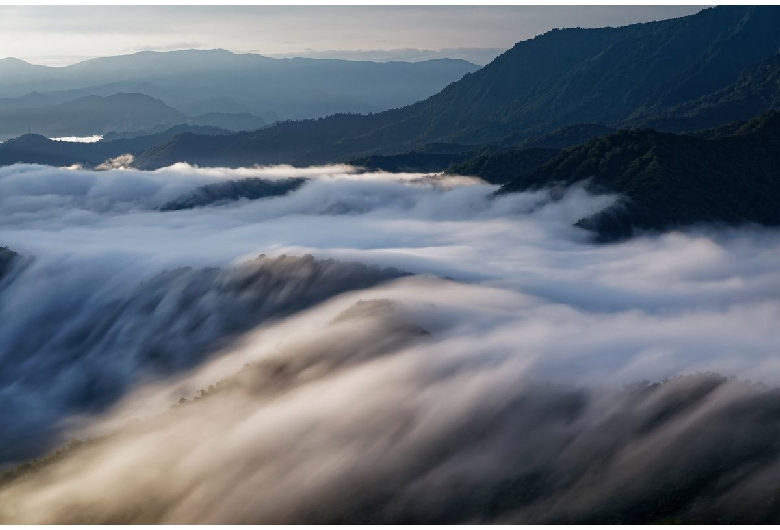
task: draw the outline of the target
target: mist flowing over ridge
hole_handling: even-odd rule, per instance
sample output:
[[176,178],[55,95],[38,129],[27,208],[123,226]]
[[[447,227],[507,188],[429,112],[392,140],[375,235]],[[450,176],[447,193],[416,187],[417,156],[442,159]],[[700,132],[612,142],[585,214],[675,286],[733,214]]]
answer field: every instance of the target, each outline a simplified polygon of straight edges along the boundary
[[[2,381],[6,394],[2,414],[15,428],[4,437],[6,472],[0,479],[0,518],[5,522],[520,522],[700,520],[767,520],[775,515],[770,507],[744,515],[736,506],[764,498],[754,487],[775,476],[774,466],[757,468],[777,441],[776,430],[761,427],[776,412],[776,392],[728,377],[780,384],[776,353],[780,287],[775,270],[780,244],[777,231],[699,229],[599,246],[573,223],[614,203],[615,196],[592,196],[576,186],[560,197],[546,190],[495,197],[496,187],[468,177],[360,172],[350,167],[201,169],[182,164],[150,173],[129,169],[98,172],[19,165],[1,169],[0,240],[18,253],[0,283]],[[206,184],[305,177],[303,185],[281,196],[236,200],[164,213],[159,207]],[[56,456],[15,469],[10,433],[19,441],[33,435],[40,445],[16,445],[40,454],[57,443],[79,438]],[[696,489],[724,478],[706,463],[755,469],[712,491]],[[699,441],[705,439],[732,440],[724,451]],[[683,467],[663,455],[679,453],[691,458]],[[682,492],[671,498],[662,491],[666,484]],[[43,320],[52,328],[36,334]],[[658,513],[641,507],[656,502]]]

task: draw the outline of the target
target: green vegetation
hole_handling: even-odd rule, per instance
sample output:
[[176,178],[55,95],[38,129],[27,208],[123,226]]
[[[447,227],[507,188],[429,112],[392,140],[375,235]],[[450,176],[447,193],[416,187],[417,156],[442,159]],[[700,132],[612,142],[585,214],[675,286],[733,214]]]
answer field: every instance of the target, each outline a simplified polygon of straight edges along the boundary
[[[432,438],[429,452],[412,462],[421,463],[400,479],[411,482],[460,458],[487,451],[483,445],[498,440],[517,444],[516,453],[533,459],[508,457],[501,474],[463,475],[456,487],[442,488],[441,501],[425,506],[403,503],[403,488],[375,496],[336,497],[336,509],[332,512],[300,512],[287,522],[314,523],[386,523],[453,524],[470,521],[558,524],[682,523],[687,524],[765,524],[778,522],[777,488],[772,473],[778,450],[777,420],[780,404],[778,389],[709,372],[698,372],[653,383],[641,381],[613,390],[527,381],[529,390],[486,421],[471,420],[471,428],[454,444],[451,437]],[[239,373],[201,391],[189,400],[183,398],[166,412],[126,426],[102,438],[70,441],[50,454],[0,472],[0,491],[9,492],[26,480],[46,481],[62,470],[59,464],[91,464],[114,443],[122,443],[184,413],[195,414],[205,401],[239,391],[251,395],[260,410],[267,402],[299,386],[309,363],[289,364],[270,359],[246,365]],[[79,522],[144,523],[165,522],[165,507],[173,501],[167,497],[125,495],[121,508],[84,503],[73,500],[59,514],[59,520]],[[531,435],[565,448],[564,454],[550,453],[544,444],[525,444],[529,410],[542,418],[539,430],[531,428]],[[588,416],[597,398],[614,404],[595,426]],[[634,453],[647,454],[646,466]],[[657,446],[660,439],[666,450],[646,450]],[[256,457],[247,465],[260,467]]]
[[504,184],[529,173],[550,160],[560,153],[559,149],[545,148],[530,148],[526,149],[516,149],[482,155],[473,158],[463,163],[451,167],[447,172],[455,174],[477,176],[492,184]]
[[7,470],[0,472],[0,487],[3,487],[19,479],[30,476],[43,471],[59,462],[60,462],[79,453],[79,451],[96,442],[92,440],[83,441],[78,439],[73,439],[64,444],[48,454],[36,459],[29,460]]
[[3,246],[4,247],[0,247],[0,281],[2,279],[11,267],[14,261],[18,258],[18,254],[7,247]]
[[167,203],[160,208],[161,211],[174,211],[224,203],[241,199],[256,200],[261,198],[285,195],[289,192],[297,189],[307,180],[302,178],[290,178],[275,180],[271,180],[259,178],[248,178],[239,180],[233,180],[201,186],[181,197]]
[[515,176],[528,172],[547,161],[564,148],[575,146],[602,135],[614,132],[614,128],[596,124],[576,124],[559,128],[547,133],[520,140],[511,136],[500,142],[481,144],[476,146],[456,143],[432,143],[420,148],[406,153],[391,155],[373,155],[351,160],[350,163],[367,169],[397,172],[435,172],[446,171],[451,174],[476,175],[491,183],[505,183],[511,164],[518,170]]
[[394,172],[417,172],[421,173],[440,172],[445,170],[454,164],[461,162],[469,156],[462,153],[426,153],[418,151],[413,151],[408,153],[393,155],[373,155],[351,160],[350,164],[362,167],[368,170]]
[[731,136],[708,138],[644,130],[621,131],[567,150],[543,166],[506,184],[497,193],[508,193],[559,185],[567,186],[586,179],[588,189],[595,192],[619,193],[624,199],[612,208],[578,222],[580,226],[596,231],[603,241],[631,236],[636,230],[660,230],[701,223],[725,223],[729,225],[752,223],[775,226],[780,225],[780,113],[773,111],[743,125]]
[[729,123],[748,120],[773,109],[780,109],[780,53],[776,53],[760,64],[747,68],[740,76],[738,81],[721,90],[698,99],[672,108],[657,117],[640,121],[641,125],[655,129],[675,132],[714,128]]
[[[562,149],[575,146],[586,142],[594,138],[615,132],[615,128],[608,126],[592,123],[585,123],[583,124],[574,124],[561,127],[547,133],[535,135],[529,137],[525,134],[519,136],[523,139],[518,143],[516,147],[521,148],[545,148]],[[511,135],[501,143],[505,145],[511,145],[515,144]]]

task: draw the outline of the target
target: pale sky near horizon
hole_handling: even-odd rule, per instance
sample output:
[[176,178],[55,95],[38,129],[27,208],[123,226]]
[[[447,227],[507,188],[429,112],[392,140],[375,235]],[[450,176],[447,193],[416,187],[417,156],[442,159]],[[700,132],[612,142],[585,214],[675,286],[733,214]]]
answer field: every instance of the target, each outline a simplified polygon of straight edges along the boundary
[[416,60],[440,56],[457,57],[483,64],[518,41],[527,39],[556,27],[590,27],[613,26],[684,16],[702,10],[702,6],[509,6],[487,7],[465,6],[237,6],[0,6],[0,57],[14,57],[38,64],[61,66],[97,56],[120,55],[146,50],[202,49],[223,48],[236,52],[250,52],[273,56],[301,56],[377,60]]

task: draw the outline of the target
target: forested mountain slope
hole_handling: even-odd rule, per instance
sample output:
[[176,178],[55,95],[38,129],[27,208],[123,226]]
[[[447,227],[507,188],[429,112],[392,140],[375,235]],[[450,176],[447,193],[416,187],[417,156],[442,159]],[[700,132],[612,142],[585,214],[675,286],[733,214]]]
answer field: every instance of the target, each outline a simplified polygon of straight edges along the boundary
[[774,111],[746,123],[732,136],[710,138],[659,132],[651,130],[627,130],[593,140],[581,146],[569,149],[538,169],[513,180],[500,189],[498,193],[509,193],[586,182],[589,190],[600,193],[618,193],[622,198],[611,208],[579,222],[580,226],[596,231],[602,240],[623,238],[645,230],[655,231],[703,223],[780,225],[780,112]]

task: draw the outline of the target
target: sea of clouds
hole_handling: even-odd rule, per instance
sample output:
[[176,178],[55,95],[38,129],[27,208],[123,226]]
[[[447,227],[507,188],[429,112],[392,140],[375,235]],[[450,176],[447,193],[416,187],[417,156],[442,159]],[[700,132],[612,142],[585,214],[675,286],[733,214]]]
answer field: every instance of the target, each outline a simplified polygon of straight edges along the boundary
[[[119,169],[100,172],[20,165],[0,169],[0,242],[22,256],[0,282],[0,456],[6,464],[39,455],[70,438],[90,441],[37,472],[0,483],[0,520],[11,522],[647,522],[674,516],[683,520],[762,521],[779,513],[770,502],[780,443],[780,396],[768,386],[780,385],[780,274],[780,234],[775,230],[698,228],[600,246],[572,223],[612,204],[616,197],[590,195],[576,187],[555,198],[547,192],[493,196],[495,188],[472,178],[364,172],[349,167],[202,169],[180,164],[153,172]],[[247,178],[283,179],[305,177],[306,184],[284,196],[169,212],[158,209],[202,185]]]

